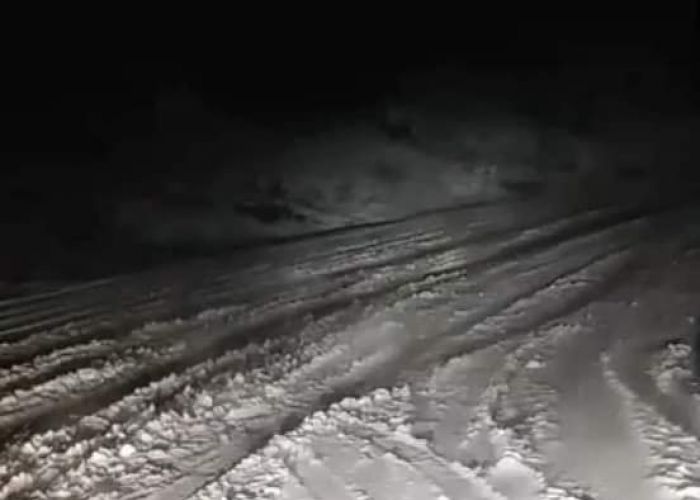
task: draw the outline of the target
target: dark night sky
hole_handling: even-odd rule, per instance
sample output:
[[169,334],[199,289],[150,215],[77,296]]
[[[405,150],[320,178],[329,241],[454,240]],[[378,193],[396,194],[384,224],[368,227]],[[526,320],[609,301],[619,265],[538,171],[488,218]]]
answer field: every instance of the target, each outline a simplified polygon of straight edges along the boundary
[[[185,87],[223,119],[241,119],[294,133],[295,127],[372,106],[400,93],[402,76],[413,73],[429,74],[433,67],[449,65],[467,74],[489,74],[505,83],[506,92],[520,93],[518,78],[535,73],[551,83],[563,68],[575,64],[597,66],[664,62],[670,65],[687,88],[688,110],[698,105],[697,24],[692,7],[661,11],[608,12],[607,18],[581,12],[558,18],[537,13],[490,18],[488,25],[464,15],[446,24],[434,19],[404,24],[400,17],[368,28],[356,25],[340,30],[334,24],[317,31],[296,24],[291,30],[226,37],[194,46],[187,39],[180,50],[134,53],[41,47],[34,56],[18,55],[3,62],[7,87],[0,107],[4,120],[1,222],[15,241],[3,259],[14,267],[20,254],[27,263],[46,251],[87,246],[110,237],[102,222],[115,190],[121,196],[163,174],[157,165],[106,162],[127,143],[147,148],[159,130],[155,102],[164,91]],[[543,94],[530,96],[536,100],[548,97]],[[47,232],[57,236],[47,240]]]
[[538,14],[508,17],[484,25],[478,20],[455,20],[441,28],[431,18],[421,27],[416,21],[405,27],[399,18],[390,24],[333,33],[333,27],[307,33],[303,26],[296,31],[277,32],[275,38],[242,36],[160,53],[131,54],[108,52],[46,51],[34,57],[20,56],[4,63],[9,82],[2,108],[10,130],[6,151],[16,153],[18,164],[33,162],[38,158],[69,163],[107,153],[120,141],[151,132],[153,100],[163,90],[185,84],[201,96],[211,107],[229,114],[274,122],[295,114],[340,112],[374,101],[396,91],[398,76],[446,63],[477,73],[497,68],[505,73],[520,73],[539,68],[555,73],[560,66],[578,62],[635,62],[646,57],[686,64],[695,57],[696,34],[692,9],[640,12],[639,8],[631,12],[610,12],[607,18],[576,13],[563,18]]

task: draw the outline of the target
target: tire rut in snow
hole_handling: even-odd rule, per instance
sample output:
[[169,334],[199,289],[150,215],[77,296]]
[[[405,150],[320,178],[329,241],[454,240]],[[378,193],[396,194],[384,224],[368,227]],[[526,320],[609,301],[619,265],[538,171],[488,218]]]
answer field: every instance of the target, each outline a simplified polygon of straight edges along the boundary
[[[391,360],[387,359],[377,367],[375,371],[370,377],[362,379],[350,385],[338,386],[335,392],[331,393],[323,399],[323,404],[319,406],[315,406],[311,411],[314,409],[321,410],[334,402],[345,397],[361,394],[379,385],[391,384],[392,378],[388,376],[384,369]],[[277,431],[291,430],[301,423],[300,417],[296,421],[291,422],[292,426],[288,429],[282,428]],[[176,490],[168,490],[161,498],[166,498],[170,495],[174,495]],[[299,417],[303,416],[305,412],[302,412]],[[517,317],[514,320],[519,321]]]
[[[421,274],[409,273],[405,278],[394,280],[387,286],[381,286],[374,290],[362,291],[351,295],[339,294],[334,298],[317,301],[307,300],[300,309],[292,312],[292,316],[284,315],[235,334],[227,332],[209,333],[209,344],[205,350],[200,347],[193,352],[188,352],[186,357],[176,356],[164,362],[158,362],[112,385],[101,389],[92,394],[89,401],[82,397],[67,398],[55,406],[45,408],[43,414],[36,410],[29,411],[23,418],[14,419],[15,424],[7,420],[2,427],[6,435],[14,432],[19,426],[26,427],[28,422],[34,422],[42,430],[46,424],[43,415],[51,414],[50,420],[52,427],[61,423],[52,415],[59,411],[70,415],[79,407],[84,411],[94,411],[95,408],[108,403],[154,379],[161,378],[172,372],[177,372],[197,362],[204,361],[215,352],[238,347],[258,336],[274,334],[275,325],[282,324],[304,314],[325,314],[346,306],[356,300],[370,300],[375,299],[398,287],[409,284],[417,279],[430,277],[447,271],[443,268],[439,270],[429,269]],[[557,236],[561,230],[557,226],[552,234],[546,234],[544,243],[535,238],[516,243],[516,250],[511,250],[506,239],[505,245],[493,253],[471,263],[448,266],[447,272],[466,267],[473,270],[474,266],[486,267],[494,263],[510,257],[520,249],[526,252],[531,252],[533,247],[538,248]]]
[[[258,462],[260,490],[246,478],[251,462],[244,461],[191,498],[199,500],[211,499],[248,491],[240,498],[276,498],[264,492],[286,491],[283,483],[270,488],[270,475],[278,475],[285,482],[285,466],[295,478],[295,488],[307,488],[313,498],[363,498],[360,494],[367,493],[373,498],[383,498],[391,492],[404,491],[391,478],[398,474],[405,480],[412,476],[415,490],[427,498],[444,494],[449,498],[468,498],[502,499],[506,497],[496,491],[490,481],[510,496],[507,484],[501,483],[498,463],[494,463],[482,473],[473,470],[473,459],[488,454],[477,443],[479,436],[467,435],[460,438],[454,434],[468,424],[471,405],[461,406],[458,413],[467,420],[452,421],[449,410],[437,419],[438,427],[426,443],[407,434],[409,420],[420,426],[415,420],[415,399],[395,394],[379,396],[372,404],[384,407],[383,411],[376,410],[362,396],[354,403],[346,400],[331,405],[329,411],[308,418],[283,438],[275,438],[262,452],[262,462]],[[530,370],[526,365],[534,352],[541,361],[553,355],[553,348],[539,345],[536,337],[552,338],[549,329],[522,343],[523,349],[516,351],[520,366],[510,364],[507,371],[501,368],[498,351],[521,341],[516,337],[494,345],[495,358],[484,359],[483,367],[491,369],[492,375],[484,374],[487,387],[509,387],[507,398],[518,408],[520,424],[512,424],[513,415],[488,417],[494,408],[505,410],[503,396],[474,386],[474,366],[466,365],[467,373],[460,376],[460,369],[451,368],[446,383],[460,388],[455,391],[477,389],[473,416],[482,424],[488,420],[525,438],[511,437],[502,460],[527,464],[520,469],[532,493],[518,498],[544,498],[559,499],[568,494],[586,495],[585,490],[568,479],[561,479],[551,468],[545,485],[540,474],[547,459],[543,455],[552,439],[551,420],[556,405],[553,401],[553,390],[529,383],[517,384],[508,375]],[[514,328],[521,320],[517,306],[501,311],[499,324],[510,323]],[[576,279],[587,280],[603,277],[611,268],[590,266]],[[459,399],[453,394],[426,395],[437,406],[454,405]],[[455,454],[445,449],[445,442],[468,446]],[[387,408],[397,403],[396,398],[403,400],[406,408],[393,411]],[[279,461],[276,472],[268,464],[271,459]],[[319,477],[330,474],[333,482],[319,481]],[[327,443],[338,436],[342,437],[342,443]],[[349,441],[365,441],[355,445],[348,451]],[[325,448],[317,444],[319,439],[327,440]],[[330,466],[330,471],[322,466],[319,457]],[[170,489],[163,499],[175,493]],[[549,288],[562,292],[561,286]],[[532,301],[527,307],[538,307]],[[543,295],[538,306],[547,299]],[[493,378],[493,372],[499,373],[499,377]],[[482,450],[475,452],[473,444]],[[455,460],[463,463],[455,466]]]
[[[139,387],[145,387],[153,381],[167,378],[172,373],[183,373],[195,365],[205,363],[217,353],[239,349],[256,342],[298,329],[307,315],[324,316],[339,311],[357,302],[371,303],[379,299],[384,300],[393,293],[399,294],[393,300],[432,289],[441,284],[446,284],[487,273],[496,266],[515,260],[525,260],[560,243],[564,243],[573,237],[599,232],[610,226],[622,226],[638,217],[627,214],[621,218],[584,220],[575,224],[561,223],[506,239],[492,251],[482,252],[470,261],[469,252],[450,254],[437,259],[438,265],[428,265],[425,271],[406,273],[403,278],[391,280],[390,284],[373,285],[371,276],[366,282],[371,286],[364,290],[362,285],[351,291],[346,290],[334,297],[321,297],[311,304],[293,308],[256,324],[240,325],[224,325],[209,338],[209,344],[191,355],[161,362],[145,371],[125,379],[120,378],[114,385],[88,398],[77,398],[63,406],[54,406],[51,411],[56,412],[63,408],[74,413],[66,423],[83,415],[87,415],[123,398]],[[346,394],[357,394],[372,386],[367,380],[381,375],[375,369],[395,355],[389,352],[389,358],[379,357],[370,363],[368,370],[361,370],[352,377],[339,380],[328,394],[322,379],[316,396],[296,402],[298,409],[291,412],[291,419],[284,421],[278,426],[269,427],[259,433],[263,443],[272,433],[294,427],[314,408],[322,408]],[[42,429],[59,428],[64,422],[49,422],[47,409],[47,420],[42,422],[43,417],[35,418],[35,427],[25,430],[27,436]],[[26,429],[28,418],[16,418],[17,427],[8,426],[11,430]],[[552,317],[551,312],[532,324]],[[529,291],[517,298],[516,302],[534,291]],[[497,312],[504,307],[489,310],[489,315]],[[421,256],[430,259],[434,254],[430,252]],[[193,336],[200,334],[196,331],[190,332]]]
[[[239,301],[248,302],[254,297],[269,300],[271,294],[279,292],[281,279],[290,276],[294,279],[288,283],[282,280],[282,284],[291,288],[311,279],[323,279],[329,272],[342,276],[342,270],[361,269],[363,264],[343,264],[343,268],[334,270],[327,267],[328,261],[301,260],[303,264],[300,269],[292,256],[291,269],[296,269],[295,274],[276,269],[268,279],[267,287],[260,283],[261,278],[244,270],[232,273],[220,264],[206,271],[215,278],[198,277],[196,281],[177,271],[169,275],[165,273],[166,286],[146,277],[141,278],[146,284],[153,281],[143,297],[144,291],[122,281],[102,283],[103,288],[111,283],[112,288],[99,295],[90,290],[87,298],[78,296],[52,306],[48,313],[59,318],[51,318],[33,325],[21,313],[8,318],[15,323],[15,328],[0,328],[0,337],[6,341],[28,340],[24,346],[5,343],[0,350],[0,363],[5,366],[30,360],[34,356],[47,353],[53,347],[64,348],[84,339],[108,338],[137,327],[147,321],[164,320],[173,317],[185,317],[190,313]],[[386,247],[386,237],[369,246],[375,249],[366,255],[353,256],[350,262],[361,261],[372,264],[379,258],[388,265],[392,260],[382,257],[385,253],[394,254],[393,247]],[[421,234],[415,230],[399,241],[404,252],[417,242],[422,242]],[[81,304],[86,301],[96,307],[93,311],[85,311]],[[178,290],[171,290],[173,282],[178,283]],[[241,285],[241,283],[255,283],[254,287]],[[193,288],[183,296],[183,288]],[[46,311],[39,312],[39,318],[44,318]],[[204,285],[192,287],[196,282]],[[338,253],[331,250],[331,255]],[[387,240],[393,244],[393,239]]]
[[[18,339],[35,332],[89,319],[97,313],[104,314],[119,305],[123,308],[138,304],[144,294],[151,300],[172,301],[172,295],[179,293],[172,290],[173,279],[182,282],[197,291],[204,285],[210,287],[221,281],[222,268],[220,264],[184,272],[175,270],[175,273],[153,272],[143,276],[131,276],[100,282],[98,289],[76,287],[68,301],[59,293],[60,302],[36,310],[23,304],[28,301],[33,305],[29,296],[22,301],[23,307],[3,311],[0,317],[0,338],[9,340]],[[345,273],[354,270],[369,269],[418,258],[432,252],[446,250],[489,235],[493,237],[526,228],[528,224],[508,222],[495,229],[499,225],[493,223],[480,230],[474,231],[470,225],[459,227],[453,224],[452,231],[461,232],[467,236],[442,238],[427,245],[421,245],[420,235],[413,234],[405,241],[401,241],[401,253],[397,251],[383,239],[366,255],[354,255],[352,261],[361,260],[356,264],[345,264],[336,269],[323,264],[324,274]],[[641,211],[619,211],[608,212],[594,211],[582,216],[582,220],[594,224],[596,219],[621,220],[634,214],[641,214]],[[245,282],[251,280],[244,269],[228,277],[233,280]],[[553,218],[537,215],[531,217],[530,228],[536,222]],[[37,297],[41,305],[44,295]],[[319,262],[309,261],[317,267]]]

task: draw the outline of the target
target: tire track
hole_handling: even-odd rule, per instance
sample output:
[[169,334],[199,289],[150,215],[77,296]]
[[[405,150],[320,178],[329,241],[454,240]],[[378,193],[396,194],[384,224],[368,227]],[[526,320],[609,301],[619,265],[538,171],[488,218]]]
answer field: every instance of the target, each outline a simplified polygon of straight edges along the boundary
[[698,497],[699,492],[700,471],[696,466],[700,457],[700,442],[696,437],[689,434],[681,427],[663,417],[654,406],[650,406],[643,401],[622,382],[612,367],[611,359],[606,354],[602,360],[604,373],[607,383],[617,392],[637,439],[644,447],[647,457],[645,468],[646,477],[663,488],[672,495],[681,499]]
[[[427,484],[432,484],[449,498],[463,498],[465,494],[470,498],[499,499],[505,498],[494,490],[485,479],[465,466],[457,470],[449,461],[452,457],[433,453],[418,441],[406,434],[398,438],[386,433],[387,424],[396,432],[406,433],[405,424],[414,411],[412,405],[415,400],[407,395],[405,389],[395,389],[391,397],[380,389],[372,393],[377,395],[373,402],[383,407],[385,411],[377,412],[371,409],[366,397],[359,396],[355,403],[346,399],[339,403],[332,404],[325,414],[316,414],[294,428],[301,429],[291,433],[287,439],[294,439],[295,433],[300,432],[302,436],[315,435],[327,428],[330,435],[337,436],[339,431],[342,436],[350,435],[355,439],[364,440],[382,453],[375,453],[375,458],[389,454],[397,459],[402,467],[412,468],[429,480]],[[220,480],[205,488],[190,498],[200,500],[214,498],[235,492],[237,477],[235,468]],[[357,486],[361,491],[374,492],[373,498],[377,498],[376,492],[387,486],[386,481],[378,481],[374,488],[354,475],[350,475],[351,485],[341,483],[331,487],[325,485],[322,490],[327,498],[333,492],[354,492]],[[289,446],[283,447],[272,442],[272,451],[263,451],[263,456],[283,460],[293,471],[308,466],[309,455],[293,453],[292,458],[275,456],[275,449],[281,449],[285,454],[289,452]],[[521,318],[517,307],[502,312],[501,316],[514,325],[520,322]],[[562,498],[563,486],[547,486],[544,498]],[[300,484],[305,485],[304,481],[313,481],[320,471],[312,472],[297,474],[302,480]],[[485,410],[494,404],[487,402],[493,397],[488,395],[486,400],[479,399]],[[169,490],[157,498],[173,498],[174,490]],[[391,411],[384,407],[397,404],[405,408]],[[549,408],[538,408],[538,412],[551,413],[551,403]],[[320,484],[310,489],[319,497]],[[489,479],[498,483],[498,475],[492,474]],[[366,455],[368,447],[356,446],[356,450],[361,449]],[[532,402],[532,397],[525,396],[525,405]],[[303,447],[308,441],[308,437],[299,442]],[[337,453],[337,447],[331,445],[330,449]],[[530,463],[541,466],[541,460]],[[392,384],[390,380],[383,378],[384,383]],[[396,415],[395,420],[386,416]],[[451,373],[450,382],[455,383]],[[511,366],[510,372],[518,369]],[[522,444],[516,449],[523,450]],[[489,380],[489,384],[499,382]],[[369,388],[364,387],[360,394]],[[360,498],[356,495],[347,498]],[[352,395],[345,391],[343,395]],[[542,303],[546,298],[540,297]],[[373,418],[380,419],[375,423]],[[327,380],[327,376],[320,379]]]
[[[122,289],[128,286],[137,286],[145,281],[155,283],[160,279],[167,285],[173,283],[173,271],[182,278],[182,270],[169,268],[149,272],[115,277],[72,286],[50,292],[0,301],[0,324],[5,327],[5,322],[20,320],[26,323],[26,318],[33,313],[44,317],[61,313],[66,303],[75,303],[76,299],[85,300],[94,300],[96,290],[105,289]],[[333,246],[316,257],[303,252],[304,247],[295,252],[294,247],[308,242],[290,242],[281,249],[275,247],[263,249],[276,262],[282,255],[286,261],[291,259],[290,265],[313,265],[320,268],[326,263],[322,258],[324,254],[332,258],[339,253],[341,257],[347,257],[347,251]],[[212,279],[221,280],[251,273],[245,266],[237,266],[232,259],[219,260],[215,260],[189,266],[191,270],[199,275],[205,270]],[[362,244],[369,247],[385,247],[390,251],[394,249],[394,245],[404,245],[415,240],[420,241],[431,238],[425,228],[412,228],[408,231],[395,235],[384,228],[377,231],[377,237],[374,242]],[[58,298],[57,304],[48,304],[49,311],[43,302]],[[351,233],[343,236],[353,241],[358,235]],[[232,265],[241,268],[232,275],[230,270]],[[312,241],[311,248],[317,247],[322,240]],[[440,227],[440,220],[434,220],[433,223]],[[327,239],[332,242],[333,238],[321,237]],[[70,300],[65,300],[67,294]],[[406,224],[409,220],[400,223]],[[80,295],[90,294],[85,297]]]
[[[423,358],[421,350],[437,347],[443,353],[452,347],[475,348],[460,338],[467,329],[474,337],[493,335],[493,342],[515,330],[488,319],[506,310],[520,321],[524,308],[541,308],[523,328],[531,328],[578,307],[600,292],[600,285],[609,283],[606,273],[628,257],[623,248],[644,233],[645,221],[638,212],[607,214],[585,214],[572,220],[559,221],[488,242],[490,246],[456,244],[430,251],[420,250],[414,260],[400,256],[387,265],[359,269],[357,274],[340,274],[339,280],[307,289],[263,301],[255,308],[201,325],[189,325],[162,344],[164,349],[183,341],[182,350],[170,353],[144,349],[143,358],[134,365],[115,348],[111,351],[126,372],[116,372],[114,382],[88,391],[89,396],[72,394],[46,407],[0,417],[8,444],[2,453],[19,465],[6,476],[14,495],[23,489],[22,463],[14,454],[38,435],[52,436],[68,428],[78,429],[81,423],[109,408],[120,408],[131,398],[144,397],[140,407],[163,401],[158,390],[149,392],[149,387],[166,384],[165,410],[151,409],[123,420],[126,428],[86,448],[70,436],[65,444],[75,456],[67,467],[56,461],[53,476],[40,483],[57,494],[75,487],[84,471],[76,466],[88,451],[94,467],[92,474],[105,467],[105,457],[132,460],[139,456],[133,445],[120,454],[139,428],[127,423],[134,418],[153,422],[174,417],[178,426],[187,427],[184,408],[204,409],[207,425],[194,433],[185,450],[195,475],[184,473],[185,466],[159,465],[157,457],[142,463],[143,471],[133,471],[138,477],[155,480],[143,491],[157,491],[177,477],[197,487],[266,443],[271,435],[295,428],[312,410],[325,408],[345,395],[360,394],[375,387],[378,379],[387,382],[397,378],[400,363],[435,362],[443,355]],[[286,339],[293,343],[280,351],[294,352],[295,334],[320,318],[332,317],[354,307],[361,311],[378,302],[394,311],[341,332],[341,340],[331,335],[325,356],[314,350],[306,365],[288,373],[281,384],[262,382],[266,394],[260,395],[268,408],[283,407],[283,415],[266,413],[253,417],[251,424],[227,413],[218,416],[205,396],[212,391],[216,396],[233,379],[229,376],[214,384],[215,373],[227,373],[244,352],[257,353],[258,362],[267,355],[272,339]],[[441,313],[460,308],[460,293],[482,287],[485,296],[480,308],[465,321],[446,316],[435,324],[435,314],[425,314],[412,326],[416,310],[429,307]],[[427,318],[436,337],[415,342],[415,336]],[[411,334],[405,338],[379,327],[388,321]],[[210,448],[218,439],[217,432],[242,441]],[[212,369],[213,360],[224,351],[231,358]],[[508,299],[487,304],[510,287]],[[601,263],[603,271],[593,271],[598,281],[585,272]],[[473,296],[461,305],[462,310],[473,307]],[[148,334],[131,347],[147,344]],[[24,488],[30,499],[34,484]],[[205,399],[192,402],[188,393]],[[110,439],[124,443],[118,450]],[[60,476],[70,472],[68,485]],[[511,271],[520,269],[520,280]],[[565,289],[565,298],[556,300]],[[82,360],[91,360],[87,352]]]
[[[345,304],[354,300],[373,298],[416,280],[416,274],[412,272],[405,278],[399,279],[387,286],[379,287],[373,291],[371,289],[367,292],[361,290],[350,297],[346,297],[341,294],[338,298],[327,303],[325,307],[341,307]],[[444,267],[437,270],[431,269],[418,275],[418,279],[424,279],[432,275],[449,272],[465,266],[458,260],[457,267],[453,266],[447,266],[446,272]],[[307,297],[303,300],[310,306],[300,313],[312,313],[317,307],[314,303],[314,299]],[[174,362],[173,364],[167,364],[162,370],[178,369],[181,366]],[[318,295],[323,295],[337,286],[333,284],[329,286]],[[73,369],[74,363],[67,363],[63,365]],[[525,239],[524,246],[533,244]],[[132,345],[127,344],[125,348],[133,348],[133,342]],[[144,344],[144,339],[139,339],[140,344]],[[390,270],[392,274],[396,275],[396,270]],[[59,374],[61,369],[57,368],[55,373]],[[297,300],[302,301],[303,294]],[[508,240],[505,247],[507,252]],[[201,359],[201,355],[199,355],[196,359]],[[163,373],[159,369],[156,373]],[[478,257],[475,261],[479,263]],[[144,380],[139,377],[138,380]],[[125,387],[131,387],[131,384]]]
[[[127,277],[117,287],[107,288],[108,295],[106,299],[92,293],[85,297],[78,297],[68,301],[63,301],[54,309],[25,312],[19,311],[7,311],[7,318],[0,316],[0,339],[5,338],[11,340],[44,329],[61,326],[73,321],[88,320],[92,314],[113,310],[115,302],[125,307],[132,303],[139,303],[144,295],[153,300],[167,300],[168,292],[173,295],[178,292],[172,290],[173,274],[161,271],[148,274],[153,278],[137,277]],[[529,224],[522,221],[516,223],[512,221],[499,228],[494,228],[492,223],[481,231],[474,231],[470,225],[453,228],[466,235],[461,237],[450,236],[443,242],[421,245],[419,238],[411,237],[408,242],[419,245],[414,249],[402,249],[398,256],[390,248],[379,247],[379,255],[353,256],[353,264],[345,264],[337,268],[327,269],[312,260],[307,260],[307,266],[310,261],[313,267],[324,269],[323,275],[342,274],[363,269],[367,270],[388,265],[394,263],[398,264],[422,257],[436,251],[445,251],[479,238],[497,237],[519,229],[537,227],[533,223],[552,220],[552,216],[546,217],[537,214],[531,216]],[[204,278],[200,277],[196,280],[183,276],[181,272],[176,272],[180,281],[187,283],[200,283],[207,287],[220,285],[226,288],[228,282],[242,279],[241,273],[245,274],[245,270],[227,274],[215,265],[213,270],[206,272]],[[638,212],[630,210],[610,213],[603,211],[595,211],[562,220],[588,219],[595,225],[595,218],[611,217],[611,223],[617,218],[623,218]],[[28,320],[34,316],[44,320],[32,325]],[[84,311],[85,304],[95,306],[92,310]],[[279,286],[279,278],[273,281],[274,286]],[[130,290],[129,282],[133,286],[137,286],[136,290]],[[239,296],[248,297],[247,292],[243,291]],[[251,281],[252,277],[244,277],[243,281]],[[477,222],[473,224],[479,227],[485,224]],[[194,286],[198,292],[201,287]],[[102,285],[110,285],[109,281]],[[190,275],[196,271],[189,271]],[[587,230],[584,226],[581,231]]]
[[[170,286],[154,284],[146,292],[130,289],[123,283],[116,289],[108,289],[107,297],[91,294],[87,297],[79,297],[67,303],[63,302],[53,308],[39,312],[33,311],[23,314],[17,311],[3,321],[0,330],[0,340],[10,341],[17,340],[36,332],[52,328],[58,328],[71,322],[72,328],[88,327],[93,322],[112,318],[121,314],[120,309],[136,307],[143,304],[161,304],[161,308],[158,312],[163,316],[170,314],[175,307],[179,309],[188,302],[195,302],[197,307],[203,308],[215,306],[206,300],[207,294],[219,292],[228,292],[227,300],[250,300],[251,287],[242,287],[232,288],[232,284],[236,285],[242,281],[248,283],[255,282],[254,290],[258,296],[266,297],[265,287],[256,282],[255,276],[245,277],[246,270],[227,274],[215,269],[209,273],[212,277],[198,280],[206,285],[205,292],[196,287],[178,300],[177,291]],[[353,271],[361,270],[367,258],[372,263],[380,262],[380,266],[392,264],[391,257],[387,258],[382,255],[394,249],[382,246],[373,250],[381,255],[356,256],[352,259],[361,263],[329,270],[323,275],[340,275]],[[280,288],[279,270],[268,278],[271,287]],[[310,261],[306,262],[313,268],[325,269],[324,263]],[[409,235],[409,240],[401,242],[404,252],[406,243],[415,243],[416,235]],[[308,279],[316,273],[312,269],[307,273],[301,273],[303,278]],[[31,317],[45,320],[32,323],[28,321]],[[171,283],[175,279],[171,274],[164,279]],[[292,286],[300,281],[295,280],[287,286]],[[204,294],[203,299],[197,300],[197,296]],[[185,283],[191,283],[192,279],[184,279]],[[85,305],[93,307],[85,311]],[[232,290],[235,290],[234,297],[230,296]]]
[[[359,385],[356,384],[343,387],[345,388],[338,387],[330,399],[324,397],[322,408],[331,403],[340,399],[345,396],[351,396],[363,393],[372,389],[372,383],[367,383],[368,377],[364,377],[359,381]],[[393,378],[387,376],[384,368],[389,360],[384,358],[381,362],[376,364],[378,370],[380,375],[374,374],[368,379],[382,380],[382,385],[387,384],[391,384]],[[172,490],[166,490],[159,498],[182,498],[180,497],[173,497],[175,490],[182,488],[181,484],[179,487]],[[295,420],[289,427],[290,429],[295,427],[301,423]],[[328,381],[328,375],[326,374],[319,380]],[[406,362],[405,357],[401,357],[401,354],[397,354],[397,356]],[[317,405],[315,408],[319,408]],[[284,428],[279,430],[285,430]]]

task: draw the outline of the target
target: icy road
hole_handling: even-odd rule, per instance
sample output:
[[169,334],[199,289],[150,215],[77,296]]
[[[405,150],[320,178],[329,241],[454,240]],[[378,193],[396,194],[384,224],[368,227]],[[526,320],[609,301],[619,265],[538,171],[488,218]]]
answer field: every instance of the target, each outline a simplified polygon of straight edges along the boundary
[[375,226],[367,226],[238,253],[233,257],[83,284],[0,301],[0,499],[118,499],[199,500],[230,499],[453,500],[606,499],[615,500],[700,499],[700,403],[689,344],[700,309],[700,209],[611,208],[569,213],[548,207],[504,204],[451,210]]

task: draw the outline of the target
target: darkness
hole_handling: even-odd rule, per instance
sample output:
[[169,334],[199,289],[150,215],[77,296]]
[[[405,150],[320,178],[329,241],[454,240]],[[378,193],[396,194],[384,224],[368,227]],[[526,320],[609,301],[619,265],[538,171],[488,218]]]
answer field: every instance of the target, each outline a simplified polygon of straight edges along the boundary
[[[592,95],[607,94],[614,100],[630,100],[639,118],[651,122],[698,117],[700,70],[698,63],[698,26],[694,6],[663,12],[627,12],[559,17],[534,14],[498,19],[493,28],[475,19],[454,21],[433,33],[434,21],[406,26],[396,19],[392,25],[339,33],[332,41],[324,35],[302,40],[298,33],[278,34],[280,42],[242,44],[235,39],[163,55],[91,54],[87,52],[43,52],[34,57],[20,56],[3,64],[8,79],[1,110],[5,121],[0,222],[4,234],[0,280],[81,278],[152,265],[181,255],[180,249],[166,245],[153,249],[129,232],[117,230],[113,222],[116,207],[125,200],[157,192],[168,179],[194,179],[211,174],[211,165],[179,161],[191,147],[216,137],[233,122],[247,124],[274,134],[281,142],[243,142],[228,168],[248,170],[251,158],[273,153],[284,144],[344,121],[371,120],[380,115],[385,103],[407,97],[410,77],[420,75],[430,86],[417,92],[444,93],[440,75],[457,74],[458,93],[477,100],[483,98],[529,116],[542,123],[583,130],[601,126],[606,118],[588,117]],[[159,99],[177,92],[195,96],[207,117],[176,124],[158,108]],[[645,71],[662,66],[669,77],[662,83],[645,84]],[[609,74],[625,74],[616,80],[607,79]]]

